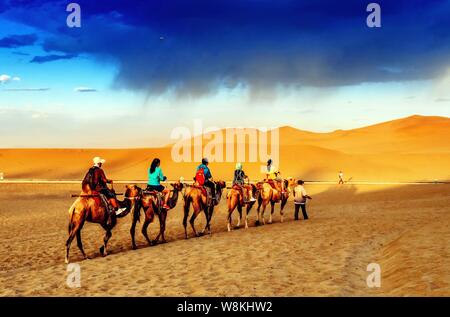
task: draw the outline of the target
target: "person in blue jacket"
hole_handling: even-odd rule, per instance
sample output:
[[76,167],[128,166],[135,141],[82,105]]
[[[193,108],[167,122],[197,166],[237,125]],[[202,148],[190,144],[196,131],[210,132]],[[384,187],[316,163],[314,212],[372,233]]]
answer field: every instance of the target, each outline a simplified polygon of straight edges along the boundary
[[169,198],[170,190],[161,185],[161,181],[166,181],[167,177],[163,175],[162,169],[160,167],[160,158],[155,158],[152,162],[148,171],[148,177],[147,190],[152,191],[156,191],[164,193],[164,203],[162,208],[167,209],[171,208],[167,205]]
[[197,167],[196,172],[197,172],[201,169],[203,169],[204,179],[204,183],[203,185],[210,188],[211,192],[211,195],[214,201],[216,200],[215,193],[215,184],[212,179],[213,179],[212,176],[211,172],[208,166],[209,164],[209,162],[207,158],[203,158],[202,161],[202,163]]

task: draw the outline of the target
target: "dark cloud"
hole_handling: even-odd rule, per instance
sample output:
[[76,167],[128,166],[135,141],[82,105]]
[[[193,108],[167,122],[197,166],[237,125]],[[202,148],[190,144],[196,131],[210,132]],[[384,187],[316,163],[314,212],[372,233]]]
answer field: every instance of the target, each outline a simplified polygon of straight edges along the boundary
[[18,51],[15,51],[17,52],[11,52],[15,55],[24,56],[28,56],[31,54],[22,52]]
[[60,60],[64,60],[71,59],[77,57],[77,55],[72,54],[68,54],[60,55],[50,54],[52,55],[36,56],[29,62],[32,63],[38,63],[40,64],[55,61]]
[[[234,1],[224,0],[170,1],[124,1],[112,0],[107,2],[80,0],[82,12],[82,27],[71,29],[65,26],[65,1],[50,2],[46,1],[12,1],[17,5],[6,12],[8,17],[46,31],[43,47],[48,52],[61,52],[70,57],[88,53],[103,61],[115,62],[118,70],[114,86],[141,91],[156,95],[171,91],[179,95],[202,95],[215,92],[218,87],[236,87],[244,84],[255,94],[271,91],[278,86],[292,87],[309,86],[339,86],[363,83],[430,79],[440,76],[450,64],[450,2],[433,0],[379,0],[382,10],[382,27],[371,29],[366,26],[366,7],[369,1],[354,0],[288,1],[250,0]],[[33,10],[33,17],[27,17],[26,8]]]
[[35,44],[38,38],[35,34],[28,34],[26,35],[11,35],[0,39],[0,47],[3,48],[16,48],[26,46],[30,46]]

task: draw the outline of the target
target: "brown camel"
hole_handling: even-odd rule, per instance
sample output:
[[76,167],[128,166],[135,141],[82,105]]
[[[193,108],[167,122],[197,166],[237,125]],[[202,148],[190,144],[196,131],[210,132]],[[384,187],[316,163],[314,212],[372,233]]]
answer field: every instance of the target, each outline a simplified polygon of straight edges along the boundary
[[[242,211],[244,206],[246,206],[245,229],[249,228],[248,227],[248,216],[250,212],[251,208],[252,208],[256,201],[248,202],[244,202],[244,198],[241,190],[237,187],[233,186],[230,190],[227,196],[228,217],[228,221],[227,225],[228,231],[232,230],[231,224],[232,220],[232,214],[237,207],[239,214],[238,222],[236,227],[240,227],[240,225],[242,218]],[[249,185],[244,185],[248,187],[242,190],[251,190],[253,195],[251,196],[255,197],[257,190],[256,186],[253,184]]]
[[[219,203],[222,196],[222,192],[226,185],[224,181],[216,181],[215,184],[215,188],[216,194],[215,201],[209,202],[205,193],[205,190],[200,187],[196,185],[189,186],[186,190],[184,197],[184,214],[183,223],[185,231],[185,238],[188,239],[187,228],[187,219],[189,215],[190,205],[192,202],[193,210],[193,214],[190,219],[190,223],[194,233],[197,237],[204,234],[207,229],[210,235],[211,234],[210,223],[212,216],[214,208]],[[195,229],[194,223],[197,216],[203,209],[206,219],[206,225],[203,231],[199,234]]]
[[[258,190],[258,194],[257,223],[258,225],[261,224],[261,218],[262,220],[262,224],[265,224],[264,214],[266,207],[270,202],[271,206],[271,211],[268,223],[272,223],[272,215],[273,217],[275,203],[281,203],[280,209],[281,221],[282,223],[284,218],[283,210],[288,200],[290,191],[289,184],[287,180],[283,180],[284,184],[284,188],[287,189],[283,195],[279,190],[273,188],[269,183],[265,182],[261,182],[257,184]],[[262,212],[260,210],[262,206]]]
[[[93,194],[90,191],[87,193],[83,191],[69,209],[69,223],[68,228],[69,236],[66,242],[66,253],[65,262],[69,264],[69,253],[71,244],[74,238],[77,237],[77,244],[85,260],[88,258],[85,253],[83,248],[81,236],[81,231],[86,221],[100,224],[106,232],[103,241],[103,245],[100,249],[100,253],[105,257],[107,254],[107,244],[112,235],[112,230],[115,226],[117,222],[117,218],[125,217],[134,207],[130,199],[126,199],[125,201],[118,201],[120,208],[126,207],[125,211],[118,215],[111,213],[111,221],[108,226],[108,211],[102,200],[98,194]],[[129,198],[126,192],[126,198]]]
[[[144,211],[145,219],[141,230],[149,245],[153,245],[157,243],[161,236],[161,242],[164,243],[166,242],[164,234],[166,225],[167,214],[169,209],[159,209],[157,198],[154,194],[149,193],[145,193],[142,189],[135,185],[132,186],[134,187],[130,188],[138,198],[138,207],[134,209],[132,224],[130,231],[132,242],[132,248],[136,250],[135,233],[136,224],[140,219],[141,207]],[[168,201],[168,205],[172,210],[176,205],[178,200],[179,194],[183,187],[182,183],[178,181],[177,183],[170,184],[173,188]],[[155,240],[150,240],[147,231],[147,227],[153,222],[155,214],[158,216],[160,227],[159,233]]]

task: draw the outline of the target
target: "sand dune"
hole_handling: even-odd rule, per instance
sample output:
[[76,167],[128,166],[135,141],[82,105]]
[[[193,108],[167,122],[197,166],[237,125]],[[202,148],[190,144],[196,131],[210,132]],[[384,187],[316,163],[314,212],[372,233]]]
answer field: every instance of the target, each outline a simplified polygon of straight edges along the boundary
[[[70,259],[81,265],[81,288],[71,289],[66,284],[67,268],[64,262],[64,243],[67,237],[67,210],[73,200],[67,194],[78,189],[78,185],[0,184],[0,241],[0,295],[17,296],[109,296],[276,296],[327,295],[450,296],[450,246],[448,242],[450,235],[450,185],[367,186],[308,185],[307,189],[313,198],[309,205],[310,221],[293,221],[293,203],[289,201],[286,210],[285,222],[281,223],[277,205],[273,225],[254,227],[255,212],[250,213],[250,228],[226,232],[226,206],[223,200],[217,208],[212,219],[213,235],[196,238],[184,239],[183,235],[181,203],[169,213],[166,235],[168,243],[149,248],[138,228],[137,235],[138,250],[131,250],[129,231],[131,220],[130,216],[120,219],[110,242],[110,256],[101,257],[98,250],[104,233],[100,226],[88,223],[84,228],[82,236],[85,249],[91,259],[84,262],[74,242]],[[381,265],[381,289],[369,288],[366,283],[368,264],[373,262]],[[155,237],[159,226],[157,221],[149,226],[150,237]],[[197,228],[204,226],[204,217],[198,217]]]
[[[328,133],[314,133],[283,126],[280,130],[280,169],[284,175],[312,180],[334,180],[338,171],[343,170],[347,178],[351,178],[355,181],[393,181],[450,180],[450,118],[414,116],[407,118],[396,120],[358,129]],[[146,170],[151,160],[156,156],[163,160],[163,168],[169,178],[175,179],[181,176],[190,180],[197,163],[173,162],[171,155],[171,146],[160,148],[126,149],[0,149],[0,171],[4,172],[7,178],[81,179],[89,167],[93,156],[104,156],[108,161],[105,168],[111,178],[119,180],[146,179]],[[220,163],[211,163],[215,178],[228,179],[232,177],[234,163]],[[261,163],[246,163],[245,169],[253,180],[261,179]],[[209,140],[204,138],[203,145],[208,144]]]

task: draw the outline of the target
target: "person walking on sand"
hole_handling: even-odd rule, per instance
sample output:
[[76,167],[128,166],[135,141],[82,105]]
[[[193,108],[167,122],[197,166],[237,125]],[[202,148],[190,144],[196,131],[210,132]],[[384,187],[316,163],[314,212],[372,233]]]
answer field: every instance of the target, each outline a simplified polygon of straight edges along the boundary
[[156,191],[164,194],[164,200],[162,208],[167,209],[171,209],[168,205],[169,196],[170,194],[170,190],[165,188],[164,186],[159,183],[162,181],[166,181],[167,177],[163,175],[162,170],[160,166],[160,158],[155,158],[152,162],[148,170],[148,177],[147,190],[152,191]]
[[339,180],[338,184],[344,184],[344,175],[342,171],[340,171],[339,174]]
[[305,220],[309,219],[308,218],[306,210],[306,205],[307,199],[312,199],[312,197],[308,195],[307,194],[305,189],[303,185],[304,185],[304,181],[303,180],[299,180],[298,182],[297,180],[297,185],[294,189],[294,193],[295,215],[295,220],[299,220],[299,209],[301,208],[304,219]]

